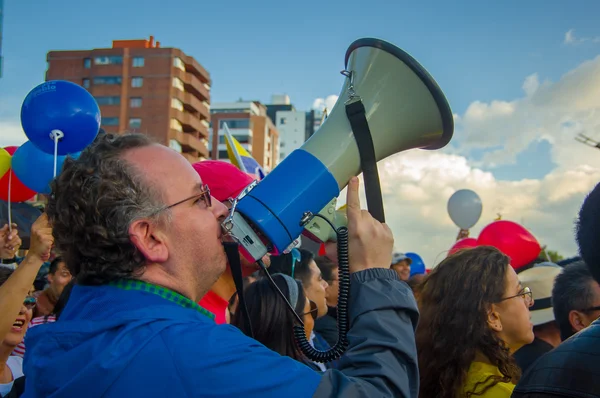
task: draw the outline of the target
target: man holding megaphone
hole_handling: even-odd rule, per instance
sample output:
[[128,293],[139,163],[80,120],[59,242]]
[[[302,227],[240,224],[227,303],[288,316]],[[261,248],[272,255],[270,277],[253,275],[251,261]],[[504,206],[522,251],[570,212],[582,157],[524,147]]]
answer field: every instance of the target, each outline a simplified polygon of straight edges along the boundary
[[353,178],[348,189],[348,224],[352,279],[351,283],[349,347],[338,369],[317,373],[293,359],[276,354],[230,325],[216,325],[211,315],[196,304],[226,268],[226,260],[220,240],[220,221],[227,213],[226,207],[212,198],[197,173],[182,155],[166,147],[154,144],[144,135],[103,135],[77,159],[67,159],[63,171],[54,183],[47,210],[56,238],[56,244],[77,281],[60,321],[32,329],[28,341],[28,355],[35,360],[25,362],[26,396],[147,397],[183,396],[212,397],[319,397],[342,396],[367,397],[417,397],[419,380],[414,335],[418,314],[413,295],[390,268],[393,238],[389,228],[360,209],[357,178]]
[[[144,135],[101,136],[76,159],[68,159],[53,186],[47,209],[58,247],[77,282],[59,322],[34,328],[27,341],[28,353],[36,361],[25,361],[26,396],[147,397],[181,396],[224,397],[416,397],[420,389],[414,333],[418,317],[416,302],[408,286],[390,269],[393,237],[384,220],[376,162],[398,152],[414,148],[436,150],[448,144],[453,134],[452,112],[440,88],[423,67],[407,53],[380,39],[359,39],[346,52],[345,83],[337,105],[315,135],[274,169],[260,184],[248,186],[233,201],[230,210],[211,197],[210,190],[186,159],[171,149],[153,143]],[[299,348],[312,360],[342,357],[337,368],[319,374],[290,358],[280,356],[229,325],[216,325],[211,314],[197,304],[226,269],[225,249],[231,254],[232,245],[222,242],[223,232],[236,241],[243,256],[265,269],[261,257],[288,251],[306,226],[315,238],[322,234],[312,221],[348,183],[347,228],[337,228],[340,280],[338,307],[339,341],[326,353],[318,352],[308,345],[304,329],[296,325],[294,332]],[[360,209],[357,174],[364,174],[370,213]],[[230,259],[239,257],[237,247]]]

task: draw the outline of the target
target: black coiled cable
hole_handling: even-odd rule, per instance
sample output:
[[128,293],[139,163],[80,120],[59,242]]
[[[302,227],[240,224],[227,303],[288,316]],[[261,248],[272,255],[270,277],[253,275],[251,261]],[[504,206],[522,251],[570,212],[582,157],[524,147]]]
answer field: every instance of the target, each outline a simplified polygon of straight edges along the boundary
[[338,254],[339,294],[337,310],[338,340],[335,345],[326,351],[321,351],[313,348],[308,340],[303,326],[297,325],[294,326],[294,334],[298,345],[300,349],[307,358],[314,362],[325,363],[335,360],[342,356],[348,346],[347,333],[349,326],[348,307],[350,283],[349,260],[348,231],[347,227],[340,227],[336,232],[338,240]]
[[326,351],[321,351],[312,347],[306,336],[303,319],[296,312],[285,296],[277,286],[269,273],[265,264],[260,260],[256,261],[273,286],[297,319],[298,325],[294,325],[294,335],[298,346],[304,355],[313,362],[324,363],[330,362],[339,358],[344,353],[348,346],[347,333],[349,328],[348,307],[350,283],[348,231],[346,227],[335,228],[331,221],[318,214],[314,216],[324,219],[336,232],[337,238],[339,290],[337,312],[338,340],[335,345]]

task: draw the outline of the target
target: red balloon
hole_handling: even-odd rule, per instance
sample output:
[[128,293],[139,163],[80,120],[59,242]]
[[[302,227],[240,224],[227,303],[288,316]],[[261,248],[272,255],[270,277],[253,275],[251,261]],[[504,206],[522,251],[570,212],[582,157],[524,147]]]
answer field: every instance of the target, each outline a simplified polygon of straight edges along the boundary
[[[23,202],[32,198],[36,195],[36,192],[29,189],[20,181],[11,169],[0,179],[0,199],[4,201],[8,201],[8,195],[9,179],[11,183],[11,190],[10,201],[14,203],[19,202]],[[15,152],[19,147],[13,146],[3,148],[12,156]]]
[[462,249],[472,248],[477,246],[479,244],[478,243],[477,239],[473,238],[465,238],[456,242],[449,251],[448,255],[451,255]]
[[537,258],[541,252],[541,246],[535,237],[526,229],[522,226],[514,222],[505,220],[500,220],[487,225],[481,232],[477,241],[480,246],[486,245],[495,247],[511,258],[511,265],[516,270],[528,264]]

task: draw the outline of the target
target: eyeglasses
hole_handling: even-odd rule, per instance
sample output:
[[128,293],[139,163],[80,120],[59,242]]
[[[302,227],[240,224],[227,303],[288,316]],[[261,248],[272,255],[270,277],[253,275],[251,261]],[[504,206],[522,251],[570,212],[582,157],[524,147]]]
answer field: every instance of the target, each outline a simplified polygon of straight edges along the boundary
[[525,301],[527,305],[531,305],[533,302],[533,298],[531,289],[529,287],[525,287],[516,295],[513,296],[502,298],[499,302],[518,297],[522,297],[524,301]]
[[23,305],[29,310],[31,310],[36,306],[37,300],[35,297],[31,296],[26,296],[26,297],[24,300]]
[[165,210],[169,209],[186,202],[191,200],[195,200],[195,202],[202,200],[206,206],[208,208],[212,207],[212,199],[208,185],[202,183],[201,188],[201,192],[170,205],[166,206],[154,213],[157,214]]
[[594,307],[590,307],[579,311],[583,312],[587,312],[600,311],[600,306],[596,306]]
[[316,320],[318,315],[318,308],[315,302],[309,300],[310,305],[310,309],[311,308],[309,312],[303,314],[303,316],[311,314],[310,315],[312,316],[313,320]]

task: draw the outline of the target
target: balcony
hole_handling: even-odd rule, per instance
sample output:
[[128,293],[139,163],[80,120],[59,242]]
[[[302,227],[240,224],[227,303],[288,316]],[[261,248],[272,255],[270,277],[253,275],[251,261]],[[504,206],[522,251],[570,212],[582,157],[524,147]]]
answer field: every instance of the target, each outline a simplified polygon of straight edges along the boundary
[[190,73],[185,72],[175,68],[174,72],[174,76],[178,78],[183,81],[184,85],[186,91],[192,94],[202,101],[210,102],[210,96],[209,91],[199,79],[195,76]]
[[186,69],[188,72],[198,76],[203,83],[210,83],[210,75],[193,57],[189,56],[183,56],[182,59],[186,65]]
[[176,140],[182,147],[183,153],[189,152],[193,152],[197,151],[200,156],[208,157],[208,150],[202,141],[191,134],[185,133],[175,130],[171,129],[171,138]]
[[188,92],[181,92],[180,90],[176,90],[176,97],[184,103],[184,106],[191,108],[200,115],[201,119],[210,120],[210,112],[208,108],[204,105],[203,101],[200,100],[195,96]]
[[171,108],[171,118],[177,119],[181,124],[183,128],[184,132],[188,133],[193,132],[200,132],[200,135],[205,138],[208,138],[208,129],[202,122],[199,118],[192,114],[188,112],[183,112],[173,108]]

